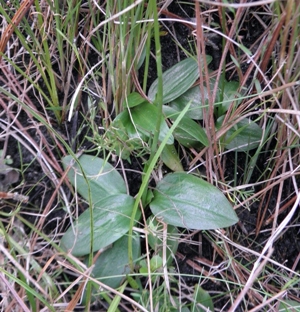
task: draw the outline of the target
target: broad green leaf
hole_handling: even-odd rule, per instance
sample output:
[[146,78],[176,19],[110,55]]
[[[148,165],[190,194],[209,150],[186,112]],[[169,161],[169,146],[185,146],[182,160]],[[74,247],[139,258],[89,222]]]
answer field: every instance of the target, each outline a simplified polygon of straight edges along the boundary
[[[259,125],[250,119],[246,118],[233,125],[221,139],[221,145],[224,145],[225,148],[229,150],[234,150],[239,152],[244,151],[248,151],[256,148],[259,146],[263,133],[262,129],[258,126]],[[222,116],[216,121],[216,126],[219,130],[222,126],[223,121],[225,116]]]
[[[156,123],[159,113],[157,107],[152,104],[148,103],[144,103],[139,105],[131,110],[131,116],[134,124],[139,131],[146,136],[151,137],[154,133],[156,129]],[[169,130],[169,129],[164,119],[162,119],[159,136],[159,140],[161,143]],[[167,144],[173,144],[175,139],[171,136],[167,142]]]
[[[241,100],[241,98],[240,100],[241,95],[238,91],[238,90],[240,86],[239,82],[233,81],[227,82],[226,80],[224,87],[222,102],[218,109],[218,114],[219,116],[224,115],[229,108],[233,101],[237,107]],[[220,100],[221,96],[219,93],[218,97]]]
[[142,146],[142,142],[145,141],[147,136],[140,132],[137,132],[136,129],[132,123],[130,115],[128,111],[126,110],[125,110],[119,114],[114,120],[111,126],[114,129],[124,129],[122,130],[126,132],[128,140],[133,140],[138,139]]
[[[185,116],[180,120],[178,126],[174,129],[173,135],[178,142],[184,146],[189,148],[191,147],[195,147],[208,146],[209,142],[206,134],[203,128],[197,123],[193,120]],[[178,116],[179,112],[168,106],[164,105],[163,107],[163,111],[167,118],[169,118],[174,121]]]
[[136,92],[132,92],[132,93],[128,95],[127,99],[124,101],[123,106],[124,108],[129,107],[131,108],[139,105],[145,102],[149,102],[144,98],[140,95],[140,94]]
[[[208,106],[208,94],[207,87],[203,86],[205,103],[202,98],[200,86],[196,86],[191,88],[179,97],[174,100],[168,105],[173,108],[179,112],[190,102],[191,104],[190,109],[185,116],[195,120],[203,120],[203,108]],[[224,81],[224,91],[220,86],[222,82],[221,80],[218,87],[216,96],[215,105],[217,109],[215,111],[219,116],[224,115],[233,101],[238,105],[241,100],[241,95],[238,91],[240,84],[235,81],[229,81],[231,82]],[[210,87],[211,93],[215,86],[215,79],[211,77],[210,82]]]
[[[97,202],[93,210],[93,225],[94,231],[93,236],[92,251],[95,252],[110,245],[119,239],[128,232],[129,228],[130,220],[134,203],[134,199],[130,196],[125,194],[115,194]],[[79,216],[78,221],[75,225],[75,234],[71,227],[65,233],[61,241],[61,246],[64,250],[69,251],[75,256],[82,256],[90,253],[91,239],[91,226],[90,209],[88,209]]]
[[163,266],[163,262],[162,257],[158,255],[154,255],[150,260],[150,268],[151,272],[154,272],[159,269]]
[[158,184],[154,192],[154,199],[150,204],[151,211],[157,218],[162,219],[165,223],[189,229],[194,229],[203,230],[227,227],[235,224],[238,220],[237,216],[231,205],[221,191],[204,180],[188,174],[179,172],[166,175]]
[[[157,270],[161,268],[163,265],[163,261],[161,256],[159,255],[154,255],[150,260],[150,269],[151,273],[153,273]],[[148,272],[148,266],[146,260],[145,261],[144,259],[139,262],[140,267],[139,272],[143,274],[147,274]],[[155,278],[154,275],[153,277]]]
[[87,178],[88,182],[85,180],[80,167],[74,160],[72,156],[67,156],[62,159],[63,166],[66,170],[71,163],[71,167],[68,173],[68,177],[73,186],[75,186],[78,193],[87,200],[89,200],[89,187],[91,192],[92,202],[94,203],[110,195],[123,193],[124,195],[127,192],[125,183],[122,177],[114,167],[105,160],[100,158],[88,155],[82,155],[79,159],[80,164]]
[[192,311],[199,312],[204,312],[208,311],[212,312],[214,311],[214,307],[212,299],[210,295],[210,294],[197,284],[195,287],[195,291],[194,295],[195,303],[200,303],[201,305],[206,307],[208,309],[204,309],[195,305],[193,306]]
[[[199,76],[199,70],[197,61],[193,58],[188,58],[178,63],[163,73],[162,77],[163,81],[163,104],[170,102],[175,99],[181,95],[190,88]],[[148,94],[148,96],[151,101],[154,101],[156,96],[158,84],[158,79],[156,79],[150,87]],[[208,64],[213,59],[209,56],[205,56]]]
[[282,300],[280,303],[278,312],[300,312],[300,303],[294,300]]
[[175,145],[165,145],[161,155],[161,158],[163,162],[167,167],[173,171],[184,171],[180,160],[177,152],[174,146]]
[[172,101],[169,105],[171,107],[179,112],[183,110],[183,108],[188,104],[186,103],[191,103],[190,108],[186,114],[185,116],[190,118],[194,120],[202,120],[203,118],[203,105],[205,105],[207,105],[208,95],[207,88],[203,86],[204,90],[205,94],[204,93],[205,103],[203,104],[202,101],[202,97],[200,92],[200,88],[199,86],[195,86],[186,91],[186,92],[177,98]]
[[[126,274],[130,274],[130,267],[128,261],[128,237],[125,235],[114,243],[112,247],[104,251],[95,262],[94,268],[92,273],[94,278],[113,288],[117,288],[121,285],[122,281],[126,279]],[[133,257],[134,261],[140,257],[140,240],[138,236],[133,237]]]

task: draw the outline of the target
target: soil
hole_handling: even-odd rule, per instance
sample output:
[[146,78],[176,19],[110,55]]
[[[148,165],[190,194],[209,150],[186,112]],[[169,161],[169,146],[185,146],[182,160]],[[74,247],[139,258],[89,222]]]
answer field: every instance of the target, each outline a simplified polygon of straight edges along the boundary
[[[24,218],[33,223],[37,221],[31,212],[43,212],[44,208],[49,202],[55,190],[50,179],[46,174],[37,158],[23,144],[19,144],[13,136],[9,136],[6,154],[12,158],[12,168],[20,169],[22,173],[18,182],[8,187],[19,194],[29,194],[28,203],[22,203],[22,214]],[[260,207],[268,208],[266,218],[272,213],[274,205],[277,200],[278,188],[274,187],[269,196],[261,206],[261,201],[254,201],[248,209],[241,209],[237,210],[243,228],[239,225],[234,226],[230,233],[232,239],[247,247],[255,240],[257,246],[261,245],[260,252],[268,236],[267,231],[272,225],[263,226],[264,231],[257,235],[256,231],[258,214]],[[177,260],[178,270],[182,275],[185,283],[192,286],[199,282],[198,278],[187,276],[196,272],[197,256],[212,261],[216,265],[223,260],[215,256],[211,241],[206,233],[196,233],[190,237],[190,243],[180,243]],[[167,23],[163,27],[168,33],[161,37],[163,70],[167,69],[186,57],[181,49],[178,54],[177,46],[169,32],[176,34],[176,39],[187,51],[191,50],[192,33],[191,29],[180,23]],[[290,227],[276,243],[272,258],[277,261],[291,268],[295,262],[300,252],[300,245],[297,227]],[[38,133],[25,112],[21,110],[18,115],[17,119],[39,146],[43,140],[47,140],[57,158],[61,158],[57,151],[56,144],[49,132],[44,126],[40,126]],[[65,210],[60,206],[55,198],[49,210],[43,230],[46,234],[56,230],[63,232],[68,226],[65,220]],[[248,9],[244,24],[239,35],[242,39],[242,43],[247,47],[251,47],[261,34],[262,30],[260,26],[251,19],[251,10]],[[141,177],[137,172],[142,171],[141,160],[133,158],[131,163],[124,162],[131,195],[135,195],[138,191],[141,181]],[[234,157],[238,156],[238,176],[242,178],[244,173],[242,169],[248,157],[243,153],[233,154],[227,154],[226,169],[225,174],[228,180],[233,180],[236,168]],[[218,36],[212,36],[213,45],[207,45],[207,54],[214,56],[210,67],[213,70],[217,69],[221,54],[222,39]],[[173,1],[168,8],[169,11],[185,19],[194,16],[193,6]],[[263,171],[270,153],[267,151],[260,154],[256,167],[249,182],[255,182]],[[66,138],[74,131],[74,123],[66,123],[60,128],[52,122],[52,127]],[[201,287],[209,291],[225,293],[229,290],[222,284],[208,282]],[[15,209],[15,203],[12,199],[0,202],[0,211],[9,213]],[[225,311],[228,298],[218,298],[215,302],[215,308]],[[152,58],[149,76],[149,86],[156,77],[156,64]],[[291,190],[290,181],[286,181],[283,188],[284,198],[288,201]],[[93,147],[90,141],[83,142],[85,135],[92,134],[83,132],[78,139],[85,147]],[[241,256],[240,261],[250,269],[252,264],[245,264],[246,260]],[[228,72],[227,79],[236,79],[235,74]],[[79,115],[79,119],[75,125],[77,127],[85,121]],[[279,222],[290,212],[288,208],[285,213],[280,215]],[[64,187],[68,199],[72,196],[68,188]],[[237,311],[245,311],[250,308],[242,305]],[[218,15],[213,14],[214,22],[219,24]],[[0,150],[4,148],[5,141],[0,141]],[[201,250],[194,245],[201,240]],[[294,270],[300,270],[299,262]],[[247,67],[244,63],[242,68],[245,72]],[[269,16],[263,16],[266,23]],[[5,115],[1,113],[0,118],[5,119]],[[31,98],[35,102],[35,97],[32,93]],[[142,71],[138,77],[142,79]],[[121,170],[120,162],[115,162],[119,166]],[[258,186],[255,191],[260,191]],[[82,210],[86,209],[83,204]],[[254,7],[253,10],[260,10]],[[298,213],[294,218],[298,218]],[[202,268],[207,268],[204,264]]]

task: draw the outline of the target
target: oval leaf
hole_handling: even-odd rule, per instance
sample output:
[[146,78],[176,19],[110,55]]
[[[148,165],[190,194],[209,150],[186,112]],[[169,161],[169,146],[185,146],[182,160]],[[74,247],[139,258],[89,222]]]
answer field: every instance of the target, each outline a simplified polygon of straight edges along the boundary
[[76,186],[76,190],[81,196],[87,200],[89,200],[89,189],[90,191],[93,203],[94,203],[110,195],[123,193],[124,195],[127,192],[125,183],[122,177],[113,166],[109,164],[106,160],[88,155],[82,155],[79,159],[80,164],[87,178],[87,181],[83,175],[79,165],[74,160],[73,156],[67,156],[62,159],[63,166],[66,170],[71,164],[71,167],[68,173],[68,177],[73,186]]
[[[257,148],[259,146],[263,133],[262,129],[253,121],[250,119],[246,118],[235,124],[226,132],[226,135],[222,137],[221,144],[228,150],[234,150],[238,152],[247,151]],[[216,121],[216,126],[219,130],[222,126],[223,121],[225,116],[222,116]]]
[[214,308],[213,301],[209,293],[201,287],[200,286],[198,283],[195,287],[194,297],[195,303],[199,303],[206,308],[204,309],[201,307],[199,307],[195,304],[195,306],[193,306],[193,311],[199,312],[214,311]]
[[[132,123],[130,115],[128,111],[124,110],[115,118],[111,125],[111,128],[119,130],[120,129],[121,129],[126,133],[127,139],[131,140],[131,141],[136,139],[140,141],[140,145],[142,146],[144,141],[146,140],[146,136],[144,134],[140,133],[137,132],[133,124]],[[126,141],[123,138],[118,135],[114,138],[119,138],[123,146],[122,141]]]
[[127,99],[123,102],[123,107],[129,107],[131,108],[139,105],[145,102],[147,102],[147,100],[140,95],[140,94],[136,92],[132,92],[132,93],[128,95]]
[[[159,113],[157,107],[152,104],[148,103],[144,103],[136,107],[131,110],[131,116],[134,123],[137,129],[143,134],[149,137],[153,135],[156,128],[156,123]],[[164,119],[162,119],[159,136],[159,141],[162,142],[169,130],[168,126]],[[167,142],[167,144],[173,144],[175,139],[171,136]]]
[[[181,95],[190,88],[199,76],[199,72],[198,65],[197,61],[193,58],[188,58],[178,63],[163,73],[162,77],[163,81],[163,104],[167,103],[175,99]],[[158,85],[158,79],[156,79],[150,87],[148,94],[149,100],[154,101],[156,96]],[[205,56],[208,64],[212,59],[210,56]]]
[[184,171],[180,160],[177,152],[174,146],[175,145],[165,145],[161,155],[161,158],[163,162],[167,167],[173,171]]
[[69,251],[75,256],[82,256],[90,253],[91,249],[91,242],[92,244],[92,251],[95,252],[113,243],[123,236],[128,231],[130,223],[130,218],[133,210],[134,200],[131,196],[124,194],[120,194],[118,195],[114,195],[107,197],[96,203],[93,212],[93,244],[91,241],[91,224],[90,209],[88,209],[79,216],[78,221],[75,225],[75,234],[71,226],[65,233],[61,241],[61,246],[64,250]]
[[165,176],[158,184],[154,192],[154,199],[150,205],[152,213],[158,218],[169,224],[190,229],[204,230],[221,228],[230,226],[234,224],[238,221],[237,215],[228,201],[221,191],[212,185],[202,179],[196,177],[185,173],[173,173]]
[[[106,250],[99,256],[94,265],[94,268],[92,273],[94,278],[113,288],[119,287],[124,279],[126,278],[126,274],[130,274],[130,267],[128,261],[128,236],[124,236],[118,240],[114,243],[112,247]],[[140,241],[139,236],[134,236],[132,241],[133,255],[133,259],[134,261],[140,257]]]
[[229,82],[225,81],[224,87],[222,104],[219,108],[218,114],[219,116],[224,115],[229,108],[233,101],[234,102],[235,102],[236,107],[241,101],[241,95],[238,91],[240,87],[240,83],[235,81],[231,81]]
[[[209,145],[208,139],[206,133],[202,127],[197,123],[193,120],[188,117],[184,116],[180,121],[178,125],[175,129],[173,135],[178,142],[184,146],[189,148],[192,147],[200,147]],[[164,105],[163,107],[163,111],[167,118],[169,118],[174,121],[179,116],[179,112],[168,106]]]
[[192,103],[190,104],[190,108],[188,111],[185,116],[195,120],[202,120],[203,118],[203,105],[208,105],[207,104],[208,96],[207,87],[203,86],[205,94],[204,96],[205,100],[205,103],[203,104],[199,86],[195,86],[186,91],[186,92],[179,97],[175,99],[170,103],[170,107],[171,107],[179,112],[183,110],[187,103]]

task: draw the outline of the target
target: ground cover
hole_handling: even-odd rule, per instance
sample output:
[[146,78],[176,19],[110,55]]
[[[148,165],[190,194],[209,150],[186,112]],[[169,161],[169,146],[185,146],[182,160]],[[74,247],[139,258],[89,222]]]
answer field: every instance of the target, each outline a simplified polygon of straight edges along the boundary
[[1,310],[6,311],[283,311],[299,310],[299,130],[299,43],[300,1],[272,1],[223,3],[206,1],[92,1],[19,1],[1,1],[0,82],[0,174],[1,276],[0,280]]

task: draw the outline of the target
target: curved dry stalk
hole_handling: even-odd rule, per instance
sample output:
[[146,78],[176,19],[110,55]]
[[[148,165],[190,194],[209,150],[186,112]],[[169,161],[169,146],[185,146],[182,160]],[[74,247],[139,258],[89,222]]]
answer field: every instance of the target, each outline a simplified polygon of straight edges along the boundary
[[146,309],[138,303],[127,296],[110,287],[96,279],[83,272],[78,271],[75,267],[69,265],[68,263],[59,261],[59,263],[61,266],[66,268],[73,272],[77,273],[81,278],[85,277],[87,281],[90,281],[94,283],[99,286],[99,289],[103,289],[108,291],[118,296],[119,296],[129,302],[135,307],[140,309],[140,311],[148,312],[148,310]]
[[2,34],[1,40],[0,43],[0,63],[1,65],[2,58],[2,54],[4,53],[6,46],[16,27],[18,26],[22,19],[30,8],[34,1],[35,0],[24,0],[21,5],[19,9],[17,11],[9,24]]
[[[11,286],[8,280],[7,280],[2,272],[0,272],[0,278],[5,285],[9,290],[9,291],[14,298],[18,303],[20,307],[21,307],[24,312],[30,312],[30,311],[27,307],[23,301],[22,297],[21,299],[20,297],[13,287],[11,287]],[[4,287],[1,287],[3,291]]]

